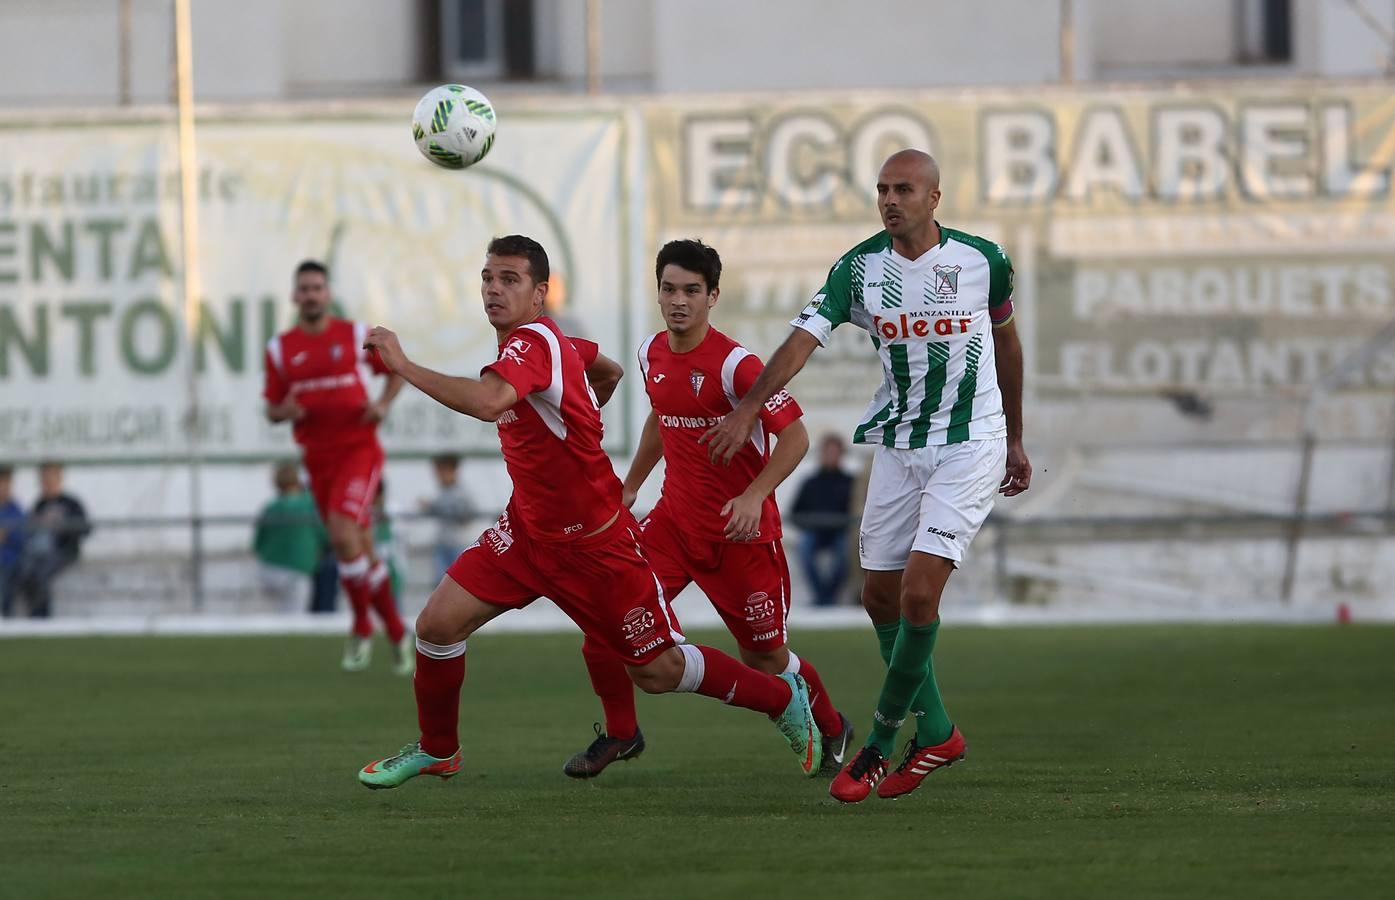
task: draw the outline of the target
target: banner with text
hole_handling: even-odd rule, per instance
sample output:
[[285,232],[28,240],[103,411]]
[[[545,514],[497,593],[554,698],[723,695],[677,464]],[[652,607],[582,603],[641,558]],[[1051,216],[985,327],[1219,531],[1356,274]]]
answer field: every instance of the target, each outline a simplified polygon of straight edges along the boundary
[[[1086,418],[1137,439],[1186,437],[1178,431],[1219,407],[1269,410],[1210,423],[1208,436],[1258,438],[1293,434],[1293,406],[1395,316],[1395,202],[1390,191],[1395,147],[1395,101],[1386,87],[1318,87],[1282,83],[1207,91],[1050,89],[848,97],[817,95],[672,103],[647,108],[652,246],[676,237],[700,236],[720,249],[726,264],[715,322],[766,357],[788,333],[787,322],[819,288],[831,264],[855,243],[880,230],[875,191],[878,168],[889,153],[906,145],[930,150],[943,170],[940,222],[1002,242],[1015,263],[1018,317],[1038,411],[1070,412],[1039,424],[1078,432]],[[862,410],[880,374],[867,337],[849,326],[798,376],[795,392],[820,425],[844,429]],[[1346,371],[1319,412],[1331,433],[1384,437],[1395,376],[1395,352],[1388,346]]]
[[[5,128],[0,153],[0,459],[150,460],[183,458],[194,428],[204,455],[213,460],[288,454],[293,450],[286,428],[267,425],[262,415],[262,354],[268,338],[293,324],[292,271],[305,258],[321,258],[331,267],[333,295],[344,316],[393,327],[416,360],[452,373],[473,374],[494,356],[495,338],[480,307],[479,272],[489,238],[516,231],[538,238],[551,254],[555,311],[569,329],[615,347],[623,340],[626,236],[621,204],[624,121],[615,113],[578,114],[514,114],[490,159],[464,173],[435,168],[417,154],[404,121],[372,119],[201,121],[197,178],[203,289],[197,322],[186,322],[180,282],[179,184],[174,128],[165,123]],[[382,430],[390,453],[497,449],[493,427],[447,410],[415,391],[404,392]],[[607,444],[621,447],[628,441],[618,421],[608,428]],[[192,377],[201,414],[191,420]]]

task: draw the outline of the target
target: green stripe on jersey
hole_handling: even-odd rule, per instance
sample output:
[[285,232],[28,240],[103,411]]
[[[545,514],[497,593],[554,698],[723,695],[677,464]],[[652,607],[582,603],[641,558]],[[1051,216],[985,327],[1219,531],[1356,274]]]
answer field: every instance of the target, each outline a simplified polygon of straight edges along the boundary
[[929,364],[925,379],[923,401],[918,415],[913,423],[910,435],[910,448],[924,448],[927,444],[927,438],[934,415],[939,412],[940,404],[947,377],[947,370],[950,353],[947,345],[941,342],[931,342],[926,345]]
[[972,418],[973,402],[977,389],[978,364],[982,349],[982,333],[974,335],[969,344],[966,353],[966,367],[958,386],[957,401],[952,410],[946,440],[947,445],[968,440],[970,432],[969,425]]
[[855,430],[853,440],[855,444],[864,442],[868,432],[879,425],[889,414],[894,403],[890,401],[866,421],[858,426]]
[[907,345],[898,343],[890,346],[888,351],[896,392],[895,408],[897,414],[883,425],[882,443],[889,447],[896,447],[896,432],[906,413],[911,385],[910,369]]
[[902,286],[902,274],[899,266],[894,259],[887,257],[884,262],[883,273],[883,282],[881,298],[881,307],[886,308],[899,308],[903,305]]

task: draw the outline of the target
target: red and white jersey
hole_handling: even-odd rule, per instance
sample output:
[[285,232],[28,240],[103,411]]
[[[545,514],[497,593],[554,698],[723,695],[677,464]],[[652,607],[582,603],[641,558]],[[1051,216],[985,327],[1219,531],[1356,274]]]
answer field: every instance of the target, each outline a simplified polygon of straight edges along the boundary
[[293,436],[305,448],[377,442],[376,424],[360,421],[369,400],[369,380],[374,375],[385,375],[389,373],[376,352],[362,349],[369,327],[364,323],[332,318],[325,330],[318,334],[310,334],[297,327],[278,335],[268,343],[265,355],[265,384],[263,394],[268,403],[276,404],[292,396],[307,414],[294,425]]
[[607,523],[620,507],[621,485],[601,444],[603,429],[599,405],[584,372],[598,353],[595,343],[567,337],[550,318],[541,317],[513,329],[502,341],[496,361],[480,371],[497,373],[514,387],[521,399],[496,421],[505,462],[515,487],[507,511],[535,541],[564,541],[587,535]]
[[[803,415],[798,403],[783,389],[766,402],[750,442],[735,454],[727,467],[710,463],[707,446],[697,443],[702,434],[729,414],[749,390],[763,369],[761,360],[725,334],[712,327],[700,345],[682,354],[670,349],[666,330],[650,337],[640,347],[638,355],[646,392],[659,423],[666,469],[659,504],[697,536],[722,542],[726,521],[719,513],[727,501],[742,494],[769,460],[770,438]],[[776,540],[782,535],[779,512],[773,495],[764,500],[758,540]]]

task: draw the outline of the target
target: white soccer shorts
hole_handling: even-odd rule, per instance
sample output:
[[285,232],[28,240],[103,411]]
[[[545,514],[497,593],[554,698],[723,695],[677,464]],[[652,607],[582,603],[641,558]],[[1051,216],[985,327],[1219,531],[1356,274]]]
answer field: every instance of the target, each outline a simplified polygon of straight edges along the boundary
[[864,570],[891,571],[904,569],[913,550],[946,558],[958,564],[990,512],[1005,471],[1006,440],[995,438],[913,449],[876,447],[859,537],[860,562]]

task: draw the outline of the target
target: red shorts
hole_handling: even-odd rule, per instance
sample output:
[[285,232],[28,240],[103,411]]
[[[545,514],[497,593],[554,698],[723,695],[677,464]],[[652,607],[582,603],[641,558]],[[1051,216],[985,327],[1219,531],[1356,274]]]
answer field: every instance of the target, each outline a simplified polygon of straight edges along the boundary
[[668,598],[673,598],[691,582],[698,584],[742,648],[759,651],[775,650],[787,644],[786,620],[788,612],[790,580],[787,564],[780,541],[745,543],[709,540],[684,533],[666,510],[659,508],[642,521],[644,550]]
[[346,448],[306,449],[304,456],[304,464],[309,476],[311,490],[321,517],[327,522],[331,513],[342,515],[364,526],[371,522],[374,502],[381,479],[385,459],[382,447],[375,442],[370,444],[358,444]]
[[542,596],[549,598],[580,627],[585,635],[603,644],[632,665],[645,664],[682,640],[658,582],[641,549],[639,527],[628,510],[621,510],[617,520],[598,534],[570,542],[534,542],[506,513],[451,565],[446,574],[468,592],[490,605],[520,609]]

